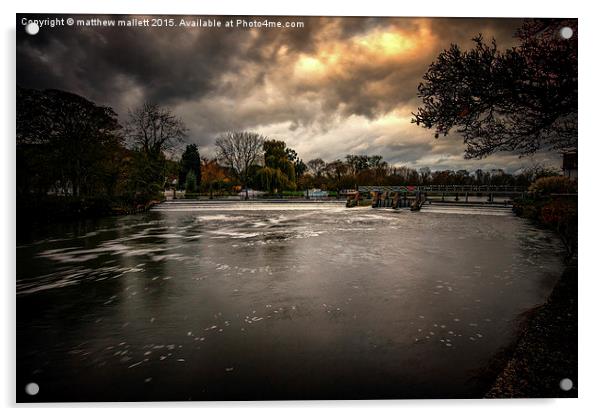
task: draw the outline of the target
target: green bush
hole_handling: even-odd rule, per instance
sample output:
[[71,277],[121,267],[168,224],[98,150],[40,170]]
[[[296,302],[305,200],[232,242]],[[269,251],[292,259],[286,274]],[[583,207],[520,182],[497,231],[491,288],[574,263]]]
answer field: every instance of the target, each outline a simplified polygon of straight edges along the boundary
[[[543,226],[556,232],[565,246],[566,252],[566,260],[570,259],[577,253],[578,237],[577,239],[578,223],[578,206],[577,197],[573,195],[543,196],[531,195],[530,197],[523,199],[516,200],[513,207],[514,212],[521,217],[530,219]],[[555,191],[559,188],[554,188]]]
[[561,176],[554,176],[552,177],[546,177],[540,178],[533,182],[529,188],[529,191],[532,192],[544,195],[548,195],[554,193],[577,193],[577,182],[573,179]]

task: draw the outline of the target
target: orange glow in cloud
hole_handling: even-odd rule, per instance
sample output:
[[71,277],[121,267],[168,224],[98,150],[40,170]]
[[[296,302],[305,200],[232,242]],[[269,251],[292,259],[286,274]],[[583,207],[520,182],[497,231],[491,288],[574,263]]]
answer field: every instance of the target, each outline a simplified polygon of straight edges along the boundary
[[318,45],[316,52],[312,54],[302,54],[297,57],[294,66],[294,76],[309,82],[318,82],[320,78],[335,76],[344,76],[355,68],[372,68],[377,69],[379,66],[412,61],[430,53],[436,42],[436,37],[432,32],[428,21],[422,20],[417,22],[415,30],[406,30],[393,26],[375,29],[349,39],[336,40],[324,39]]
[[415,30],[406,30],[391,26],[387,28],[379,28],[355,38],[354,42],[364,54],[380,57],[384,59],[411,59],[417,57],[422,53],[427,53],[433,46],[436,40],[430,28],[431,23],[425,20],[419,20]]
[[374,53],[378,53],[389,56],[394,55],[398,55],[416,48],[416,44],[415,40],[396,32],[382,32],[378,33],[373,33],[358,39],[356,42],[369,51]]
[[301,55],[298,60],[295,67],[295,72],[300,72],[307,75],[322,75],[325,70],[325,66],[318,58],[305,55]]

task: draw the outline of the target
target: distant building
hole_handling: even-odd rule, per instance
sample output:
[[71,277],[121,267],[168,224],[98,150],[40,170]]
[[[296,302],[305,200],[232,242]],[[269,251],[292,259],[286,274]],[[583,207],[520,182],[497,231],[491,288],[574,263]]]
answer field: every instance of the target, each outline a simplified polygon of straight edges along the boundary
[[329,196],[327,191],[323,191],[320,189],[314,189],[316,188],[308,190],[306,194],[308,198],[313,199],[325,198]]
[[252,189],[248,189],[248,191],[244,189],[242,189],[238,194],[239,197],[244,198],[247,196],[247,192],[248,192],[248,197],[251,198],[256,198],[266,194],[266,192]]
[[570,178],[577,179],[577,162],[578,158],[577,155],[577,151],[573,152],[569,152],[563,153],[563,163],[562,165],[563,175]]

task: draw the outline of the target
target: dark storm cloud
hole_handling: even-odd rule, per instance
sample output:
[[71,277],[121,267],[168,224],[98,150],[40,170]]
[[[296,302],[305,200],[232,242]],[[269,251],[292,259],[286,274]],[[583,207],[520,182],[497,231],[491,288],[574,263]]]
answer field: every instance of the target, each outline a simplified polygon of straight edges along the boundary
[[[303,21],[303,29],[149,28],[55,27],[42,29],[38,35],[31,37],[19,29],[17,37],[17,83],[23,87],[64,89],[79,94],[100,104],[111,106],[125,119],[128,110],[147,100],[168,106],[183,118],[190,130],[189,141],[199,144],[204,151],[210,152],[215,135],[226,130],[249,129],[283,139],[298,149],[304,159],[321,156],[327,158],[343,157],[347,153],[380,153],[391,163],[415,165],[421,161],[436,160],[435,154],[461,165],[462,142],[451,140],[442,145],[427,132],[409,123],[411,113],[417,107],[416,88],[423,74],[439,52],[454,42],[469,48],[472,38],[480,32],[487,38],[494,36],[501,47],[509,47],[514,43],[513,34],[522,22],[516,19],[466,19],[271,17],[272,20]],[[68,17],[56,15],[19,15],[16,22],[21,29],[21,18]],[[121,19],[125,16],[85,16],[70,17],[88,19],[92,17]],[[225,21],[236,17],[206,16]],[[177,20],[194,18],[185,16],[169,16]]]
[[[255,59],[252,51],[245,51],[248,36],[242,31],[207,30],[202,32],[177,28],[61,28],[43,30],[35,37],[29,37],[23,32],[19,33],[17,59],[17,75],[19,83],[37,86],[59,86],[110,103],[117,97],[129,93],[120,89],[123,80],[143,89],[145,99],[168,104],[207,94],[214,88],[215,77],[225,68],[236,69],[237,56],[248,55]],[[90,16],[74,16],[85,19]]]

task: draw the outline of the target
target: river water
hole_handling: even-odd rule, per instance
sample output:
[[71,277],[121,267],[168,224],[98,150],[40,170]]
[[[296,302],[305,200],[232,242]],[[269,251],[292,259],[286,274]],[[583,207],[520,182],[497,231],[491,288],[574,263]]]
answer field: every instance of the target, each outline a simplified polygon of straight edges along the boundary
[[[513,340],[521,313],[543,302],[562,272],[561,246],[554,236],[529,224],[505,209],[427,206],[419,212],[364,208],[345,209],[341,203],[313,203],[167,202],[144,214],[54,226],[17,245],[17,400],[27,401],[283,399],[426,398],[479,397],[483,392],[482,370],[498,351]],[[41,386],[38,396],[26,396],[23,387],[31,381]]]

